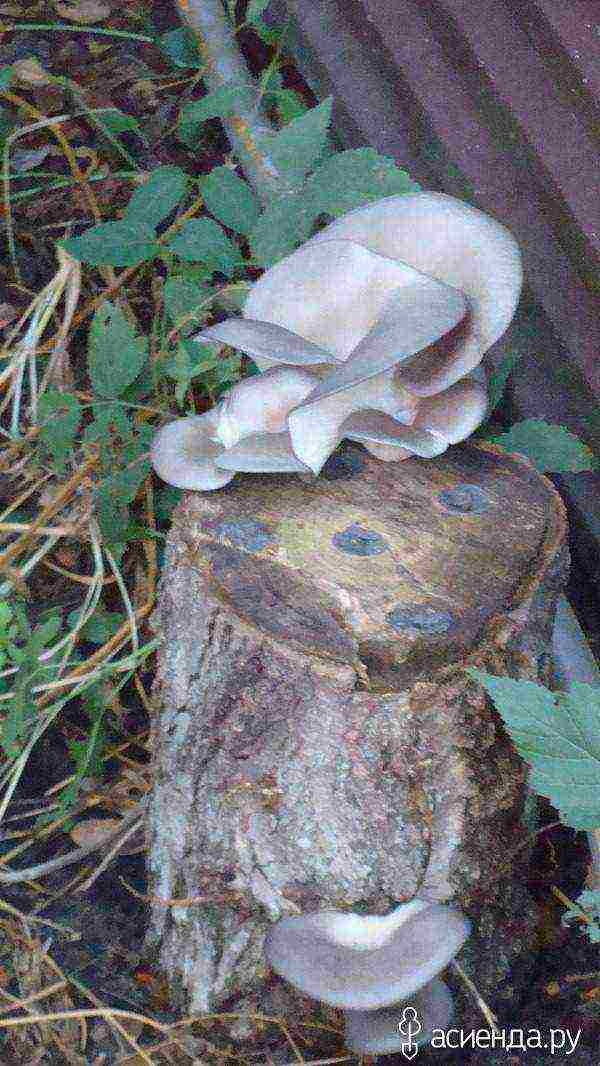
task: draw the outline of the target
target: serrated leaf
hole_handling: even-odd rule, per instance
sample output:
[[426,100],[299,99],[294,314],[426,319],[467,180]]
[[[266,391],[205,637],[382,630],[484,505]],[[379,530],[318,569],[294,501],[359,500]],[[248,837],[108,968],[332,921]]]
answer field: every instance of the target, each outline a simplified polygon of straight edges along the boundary
[[496,368],[493,369],[489,377],[487,390],[488,394],[488,418],[502,400],[508,379],[522,356],[522,352],[516,350],[512,350],[507,353]]
[[597,464],[591,449],[563,426],[551,424],[543,420],[529,419],[515,424],[508,432],[499,435],[485,438],[491,443],[499,445],[508,451],[524,454],[534,465],[539,472],[578,472],[592,470]]
[[260,204],[248,184],[227,167],[222,166],[215,168],[199,181],[199,187],[206,207],[215,218],[229,228],[244,235],[250,234],[260,215]]
[[165,56],[176,66],[184,68],[198,68],[202,66],[202,62],[198,52],[193,32],[186,28],[179,28],[163,34],[157,38],[156,43]]
[[208,286],[190,281],[183,277],[168,277],[164,284],[163,295],[164,308],[172,323],[176,326],[189,315],[194,315],[194,319],[187,324],[186,329],[192,330],[198,322],[203,313],[199,310],[200,305],[206,300],[210,290]]
[[147,140],[138,121],[134,116],[118,110],[111,110],[103,113],[99,116],[95,116],[96,120],[101,126],[105,127],[112,133],[116,135],[126,132],[132,132],[139,136],[142,140]]
[[230,277],[236,268],[244,265],[240,251],[228,238],[219,224],[208,218],[188,220],[167,245],[167,249],[186,261],[203,261],[214,269]]
[[260,139],[261,149],[267,154],[285,182],[293,189],[297,189],[322,154],[326,144],[328,128],[330,123],[333,98],[329,97],[323,102],[292,121],[276,133],[265,136]]
[[187,185],[187,176],[179,167],[167,165],[159,167],[152,172],[146,182],[135,190],[125,210],[124,220],[135,228],[141,224],[155,228],[176,208],[185,193]]
[[365,147],[336,153],[320,166],[307,181],[304,192],[310,210],[316,215],[326,213],[335,217],[364,204],[388,196],[419,191],[420,186],[409,177],[408,173],[397,166],[392,159],[381,155],[371,148]]
[[535,683],[493,676],[469,667],[465,672],[481,684],[492,699],[519,753],[531,766],[530,784],[533,789],[549,799],[560,812],[562,821],[574,828],[590,828],[600,825],[600,687],[577,682],[572,683],[568,692],[554,693]]
[[129,266],[152,258],[160,251],[160,247],[156,242],[153,226],[137,221],[124,220],[104,222],[92,227],[78,237],[70,238],[58,243],[75,258],[94,265]]
[[53,390],[48,390],[40,397],[38,405],[38,414],[40,425],[39,438],[52,455],[57,473],[62,474],[66,467],[66,460],[72,452],[75,437],[82,417],[82,407],[74,396]]
[[314,217],[307,211],[303,197],[301,193],[273,199],[260,217],[250,236],[250,247],[255,260],[264,267],[269,267],[291,252],[309,236]]
[[147,361],[147,339],[136,336],[133,328],[117,306],[105,301],[96,312],[90,328],[88,344],[88,371],[94,392],[106,398],[118,397],[135,379]]
[[200,99],[185,105],[180,112],[179,123],[188,126],[196,126],[210,119],[227,117],[240,109],[250,106],[252,102],[252,93],[250,87],[243,83],[233,82],[222,86],[208,93]]

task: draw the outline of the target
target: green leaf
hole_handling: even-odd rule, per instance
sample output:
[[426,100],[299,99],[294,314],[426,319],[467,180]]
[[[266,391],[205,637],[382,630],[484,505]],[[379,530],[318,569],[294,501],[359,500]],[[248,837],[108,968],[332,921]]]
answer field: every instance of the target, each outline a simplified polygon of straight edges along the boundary
[[196,126],[210,119],[226,117],[252,105],[252,93],[250,87],[243,83],[230,82],[207,94],[200,99],[185,105],[181,110],[179,120],[180,124]]
[[507,382],[513,370],[521,358],[523,353],[516,350],[512,350],[507,353],[496,368],[491,372],[488,383],[488,418],[499,404],[504,394]]
[[130,266],[152,258],[160,251],[160,247],[156,242],[153,226],[138,221],[134,222],[125,219],[121,221],[109,221],[93,226],[78,237],[69,238],[59,243],[71,256],[94,265]]
[[252,27],[256,33],[264,43],[270,46],[276,46],[281,36],[282,29],[269,26],[261,19],[256,19]]
[[250,236],[251,252],[258,264],[269,267],[292,251],[309,236],[314,217],[307,210],[302,192],[273,199],[260,217]]
[[7,90],[10,86],[12,79],[13,75],[12,66],[8,65],[0,68],[0,91]]
[[156,43],[165,56],[176,66],[184,68],[198,68],[202,66],[202,62],[196,44],[193,32],[186,28],[179,28],[163,34],[157,38]]
[[118,110],[112,110],[106,112],[99,116],[95,116],[96,121],[115,135],[126,132],[133,132],[142,139],[147,140],[138,121],[134,116]]
[[198,310],[201,304],[206,300],[210,290],[207,286],[190,281],[183,277],[171,276],[164,282],[163,295],[164,308],[172,323],[176,326],[189,315],[194,315],[194,319],[186,325],[185,330],[191,330],[197,325],[201,317],[207,313],[208,304],[202,311]]
[[543,420],[530,419],[515,424],[508,432],[495,436],[484,438],[491,443],[499,445],[508,451],[524,454],[540,472],[578,472],[592,470],[596,465],[596,460],[591,449],[563,426],[548,423]]
[[420,186],[411,180],[407,172],[397,167],[393,160],[379,154],[371,148],[365,147],[336,153],[320,166],[308,180],[304,190],[308,208],[313,212],[313,218],[324,212],[335,217],[364,204],[388,196],[419,191]]
[[573,681],[567,693],[554,693],[534,683],[493,676],[469,667],[465,672],[482,685],[494,702],[519,753],[532,767],[530,784],[535,791],[548,798],[559,811],[563,822],[577,829],[600,827],[600,687]]
[[212,347],[188,340],[179,343],[171,359],[164,363],[162,368],[165,374],[176,382],[176,390],[175,394],[178,405],[183,406],[186,393],[192,380],[196,377],[215,369],[219,364],[219,357],[215,355]]
[[[117,612],[110,612],[101,607],[97,607],[93,615],[84,625],[80,631],[81,638],[95,644],[101,645],[108,641],[118,630],[123,621],[123,615]],[[67,618],[68,626],[73,627],[77,620],[79,612],[75,610],[70,612]]]
[[260,215],[260,204],[248,184],[227,167],[223,166],[215,168],[199,181],[199,186],[206,208],[223,224],[234,231],[247,235],[254,227]]
[[308,109],[307,105],[296,91],[288,88],[284,88],[273,92],[271,89],[266,95],[273,100],[282,124],[287,124],[306,113]]
[[136,337],[134,329],[117,306],[106,301],[96,311],[90,328],[88,344],[88,371],[94,392],[106,398],[117,397],[134,381],[147,360],[147,338]]
[[236,268],[244,265],[240,251],[228,238],[221,227],[214,220],[206,218],[188,220],[168,244],[167,249],[186,261],[198,260],[206,263],[216,270],[230,277]]
[[39,438],[53,457],[56,472],[60,474],[64,473],[67,459],[71,454],[82,414],[82,407],[74,396],[53,390],[47,390],[40,398],[38,405],[38,415],[41,424]]
[[271,0],[249,0],[246,11],[245,22],[250,25],[254,25],[255,23],[259,22],[263,13]]
[[321,155],[326,145],[328,128],[330,123],[333,98],[329,97],[323,102],[292,121],[277,133],[264,136],[260,139],[260,147],[269,157],[283,179],[294,189],[298,188]]
[[187,185],[187,176],[179,167],[167,165],[158,168],[153,171],[146,182],[135,190],[125,210],[124,220],[133,227],[139,227],[140,224],[154,228],[160,224],[178,205],[185,193]]

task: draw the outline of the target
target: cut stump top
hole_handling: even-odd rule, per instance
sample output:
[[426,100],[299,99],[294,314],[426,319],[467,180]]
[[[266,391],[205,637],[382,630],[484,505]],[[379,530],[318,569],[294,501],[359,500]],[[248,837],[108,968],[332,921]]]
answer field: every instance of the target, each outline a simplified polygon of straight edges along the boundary
[[194,550],[194,564],[202,569],[211,588],[239,617],[268,636],[313,656],[354,664],[375,689],[399,689],[434,665],[447,663],[474,644],[491,617],[507,612],[520,585],[539,568],[550,546],[565,536],[564,508],[552,485],[524,459],[488,445],[461,444],[433,460],[410,459],[399,463],[381,463],[357,445],[346,444],[329,460],[318,479],[305,482],[294,475],[242,475],[219,493],[187,495],[175,518]]

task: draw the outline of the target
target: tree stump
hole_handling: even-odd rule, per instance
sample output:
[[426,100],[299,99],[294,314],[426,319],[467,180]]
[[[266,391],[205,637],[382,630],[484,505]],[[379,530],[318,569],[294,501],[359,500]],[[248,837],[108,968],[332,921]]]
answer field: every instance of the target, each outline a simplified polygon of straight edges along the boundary
[[[269,923],[285,915],[328,907],[381,913],[416,894],[436,900],[456,899],[471,915],[487,916],[493,959],[480,959],[479,980],[498,983],[499,931],[488,915],[516,886],[509,855],[526,835],[520,823],[527,773],[482,689],[463,672],[466,665],[548,684],[551,676],[550,642],[555,606],[568,566],[565,511],[553,486],[522,457],[470,442],[427,462],[382,463],[355,445],[346,445],[330,459],[319,479],[304,482],[294,475],[243,475],[218,493],[185,495],[173,519],[155,623],[162,636],[152,732],[155,779],[148,815],[149,891],[154,898],[148,939],[183,1006],[192,1011],[208,1011],[237,996],[258,994],[267,977],[262,948]],[[517,886],[518,901],[505,917],[507,929],[513,921],[524,905]]]

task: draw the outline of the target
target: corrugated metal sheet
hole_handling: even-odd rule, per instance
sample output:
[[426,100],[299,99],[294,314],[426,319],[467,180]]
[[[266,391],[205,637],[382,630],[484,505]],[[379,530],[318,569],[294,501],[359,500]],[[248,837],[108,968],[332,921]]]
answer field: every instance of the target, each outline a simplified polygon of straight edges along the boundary
[[[274,0],[273,7],[290,12],[297,28],[296,63],[319,96],[334,94],[334,121],[345,147],[369,144],[393,158],[426,188],[435,188],[469,200],[507,224],[522,246],[527,286],[519,314],[495,354],[517,347],[524,353],[513,386],[512,404],[515,417],[539,417],[565,424],[600,452],[600,272],[600,209],[598,153],[600,142],[600,6],[596,0],[357,0]],[[556,477],[569,508],[577,577],[600,599],[600,478],[596,473]],[[595,415],[596,430],[585,420]]]

